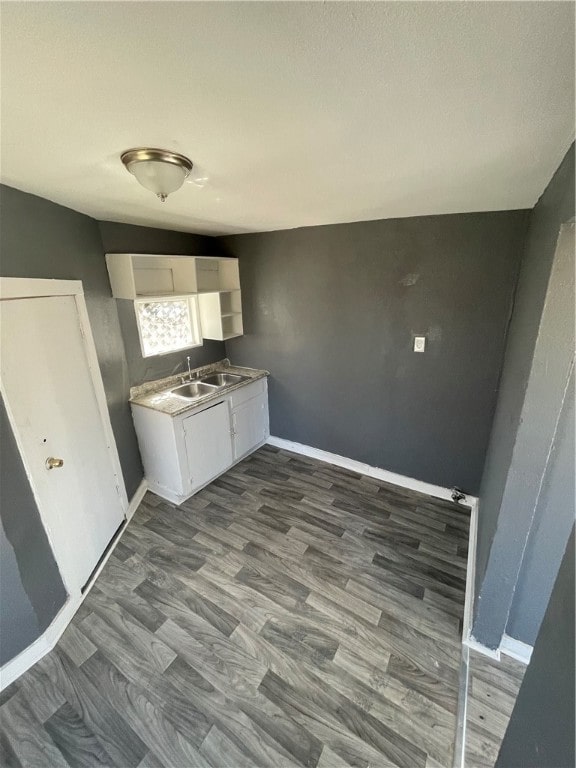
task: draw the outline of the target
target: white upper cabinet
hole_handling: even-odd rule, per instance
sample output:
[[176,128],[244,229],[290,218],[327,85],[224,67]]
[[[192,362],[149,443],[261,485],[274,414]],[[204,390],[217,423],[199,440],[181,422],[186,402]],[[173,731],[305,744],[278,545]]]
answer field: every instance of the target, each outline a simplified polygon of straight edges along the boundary
[[240,290],[238,263],[237,259],[190,256],[114,253],[105,255],[109,274],[113,297],[132,300],[142,297],[191,294]]
[[148,254],[112,253],[105,256],[114,298],[136,301],[146,298],[151,299],[192,296],[198,297],[202,339],[226,340],[243,334],[242,312],[238,260],[234,258]]
[[158,255],[121,254],[107,254],[106,259],[112,290],[112,295],[116,298],[134,300],[142,297],[193,294],[197,293],[196,261],[194,257]]

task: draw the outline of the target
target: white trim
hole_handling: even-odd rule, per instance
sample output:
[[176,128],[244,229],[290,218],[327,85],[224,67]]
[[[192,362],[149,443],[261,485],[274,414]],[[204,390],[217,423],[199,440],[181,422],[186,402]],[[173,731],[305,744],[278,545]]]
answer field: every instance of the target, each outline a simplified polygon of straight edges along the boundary
[[143,479],[134,494],[129,504],[126,514],[127,521],[130,521],[145,495],[148,489],[148,484],[146,480],[147,479]]
[[479,501],[477,498],[471,505],[471,515],[470,519],[466,582],[465,601],[463,619],[462,641],[465,645],[471,636],[473,617],[473,613],[475,590],[476,564],[477,537],[479,506]]
[[22,298],[34,298],[50,296],[76,295],[83,294],[83,286],[81,281],[75,280],[59,280],[32,278],[16,278],[2,277],[0,280],[0,299],[4,300]]
[[44,633],[29,646],[0,668],[0,691],[6,688],[53,649],[72,620],[76,612],[91,589],[119,541],[127,525],[126,521],[116,534],[104,556],[92,575],[83,593],[69,597]]
[[500,644],[500,652],[526,665],[530,663],[533,647],[528,644],[504,634]]
[[466,645],[462,645],[462,651],[459,678],[459,686],[455,740],[452,768],[465,768],[465,756],[467,724],[469,681],[470,683],[469,668],[469,649]]
[[[185,501],[197,493],[201,488],[198,489],[193,492],[185,494],[179,494],[152,480],[148,480],[147,482],[149,490],[156,495],[177,506],[181,505]],[[210,482],[217,478],[213,478]]]
[[86,305],[84,294],[80,283],[81,292],[75,295],[75,299],[88,365],[91,375],[94,393],[99,411],[115,478],[117,489],[125,517],[129,506],[117,446],[112,428],[105,391]]
[[[451,501],[451,489],[435,485],[399,474],[319,449],[281,438],[270,436],[266,442],[270,445],[351,470],[363,475],[369,476],[382,481],[438,498]],[[466,496],[464,501],[467,506],[471,506],[478,501],[475,496]]]
[[500,648],[495,649],[491,649],[479,642],[471,635],[463,641],[463,644],[467,646],[471,650],[476,651],[490,658],[500,661]]

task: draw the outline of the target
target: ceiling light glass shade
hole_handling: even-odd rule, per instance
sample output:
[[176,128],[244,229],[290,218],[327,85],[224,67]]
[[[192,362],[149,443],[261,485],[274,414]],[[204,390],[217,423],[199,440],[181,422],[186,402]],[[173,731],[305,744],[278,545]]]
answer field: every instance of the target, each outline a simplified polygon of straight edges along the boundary
[[181,187],[186,177],[186,172],[180,167],[159,161],[150,160],[148,161],[143,161],[133,164],[130,170],[142,186],[156,194],[161,199],[165,199],[168,195]]
[[189,159],[182,155],[165,150],[145,148],[128,150],[122,154],[121,159],[126,168],[133,174],[141,185],[156,194],[163,203],[169,194],[180,188],[192,169],[193,165]]

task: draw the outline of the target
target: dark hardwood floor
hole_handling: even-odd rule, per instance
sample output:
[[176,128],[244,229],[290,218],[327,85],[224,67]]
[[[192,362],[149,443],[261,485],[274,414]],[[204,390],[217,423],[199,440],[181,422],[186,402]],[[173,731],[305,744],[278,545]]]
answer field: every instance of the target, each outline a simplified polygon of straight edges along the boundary
[[121,768],[224,768],[304,766],[323,768],[350,766],[425,768],[451,766],[456,723],[469,518],[465,509],[312,460],[265,446],[179,508],[148,494],[57,647],[2,694],[0,763],[4,766],[117,766]]

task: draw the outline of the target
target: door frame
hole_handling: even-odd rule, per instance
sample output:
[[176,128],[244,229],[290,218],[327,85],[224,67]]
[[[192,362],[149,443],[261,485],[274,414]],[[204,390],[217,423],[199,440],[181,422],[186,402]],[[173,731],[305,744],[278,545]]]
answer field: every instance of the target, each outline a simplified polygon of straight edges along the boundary
[[[0,301],[34,298],[65,296],[73,297],[75,301],[83,343],[100,420],[105,436],[121,507],[126,518],[129,505],[116,443],[111,424],[107,402],[85,300],[82,282],[77,280],[60,280],[29,278],[16,278],[0,277]],[[76,583],[72,575],[63,571],[61,554],[55,546],[46,521],[40,497],[34,483],[24,450],[24,445],[18,430],[0,375],[0,390],[4,398],[7,414],[36,504],[66,590],[73,601],[80,597],[83,584]]]

